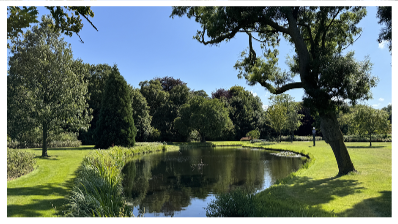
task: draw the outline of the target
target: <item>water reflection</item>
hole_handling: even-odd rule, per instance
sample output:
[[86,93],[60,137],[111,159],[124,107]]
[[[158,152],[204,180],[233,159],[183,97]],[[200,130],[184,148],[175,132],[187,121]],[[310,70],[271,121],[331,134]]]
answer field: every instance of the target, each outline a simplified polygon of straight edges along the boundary
[[205,216],[204,207],[214,198],[214,194],[231,191],[238,187],[243,188],[252,193],[260,191],[269,187],[277,180],[286,176],[293,171],[298,169],[302,164],[302,159],[296,158],[274,156],[262,150],[256,150],[237,148],[224,148],[220,149],[208,148],[182,150],[178,152],[171,152],[149,155],[140,160],[132,161],[126,164],[123,170],[124,176],[124,192],[130,204],[135,207],[135,212],[145,209],[145,217],[152,216]]

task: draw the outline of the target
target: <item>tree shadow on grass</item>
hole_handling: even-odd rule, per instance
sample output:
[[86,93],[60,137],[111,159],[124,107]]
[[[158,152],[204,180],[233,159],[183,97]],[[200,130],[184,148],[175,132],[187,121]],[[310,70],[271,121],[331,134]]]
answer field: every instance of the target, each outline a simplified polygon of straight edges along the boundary
[[[7,196],[31,196],[35,195],[44,197],[41,199],[34,199],[28,204],[21,205],[17,204],[7,204],[7,217],[17,216],[28,217],[39,217],[43,215],[39,211],[46,211],[54,209],[54,214],[57,216],[63,215],[61,209],[65,208],[65,204],[67,203],[67,198],[73,186],[74,182],[74,178],[72,178],[60,184],[47,184],[39,185],[31,187],[27,187],[7,188]],[[50,195],[61,196],[64,198],[50,199],[43,199]]]
[[347,148],[383,148],[387,146],[385,146],[347,146]]
[[345,211],[338,214],[339,216],[350,217],[361,217],[365,216],[384,217],[392,217],[392,191],[381,191],[381,196],[367,199],[357,204],[351,208]]
[[356,180],[345,180],[341,179],[338,176],[316,180],[306,177],[293,177],[292,182],[294,185],[290,187],[291,189],[286,189],[292,192],[296,192],[307,204],[312,206],[327,203],[334,199],[336,197],[342,197],[353,194],[362,192],[360,191],[365,188],[357,185],[361,184]]
[[350,180],[342,179],[338,176],[316,180],[306,177],[300,177],[294,176],[288,179],[285,179],[285,184],[276,185],[260,193],[264,201],[270,200],[276,203],[276,210],[290,210],[294,212],[299,210],[307,205],[311,207],[309,214],[304,216],[325,216],[325,213],[329,213],[330,217],[334,215],[333,211],[326,211],[321,208],[322,204],[326,204],[338,197],[343,197],[354,194],[359,193],[364,189],[357,180]]

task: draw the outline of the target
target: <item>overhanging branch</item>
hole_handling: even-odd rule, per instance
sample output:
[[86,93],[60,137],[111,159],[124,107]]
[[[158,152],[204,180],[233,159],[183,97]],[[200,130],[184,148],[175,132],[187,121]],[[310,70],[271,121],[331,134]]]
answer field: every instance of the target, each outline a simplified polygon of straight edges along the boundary
[[286,84],[279,88],[276,88],[275,91],[274,95],[275,94],[280,94],[285,92],[291,89],[302,88],[303,88],[303,83],[301,82],[293,82],[295,83],[290,83]]

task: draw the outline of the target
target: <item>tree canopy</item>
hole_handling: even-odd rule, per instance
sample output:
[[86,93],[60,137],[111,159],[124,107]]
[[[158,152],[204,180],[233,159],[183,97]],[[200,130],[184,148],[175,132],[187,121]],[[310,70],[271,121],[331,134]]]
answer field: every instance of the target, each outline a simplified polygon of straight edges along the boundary
[[113,145],[117,145],[127,147],[133,147],[135,143],[135,138],[137,130],[134,124],[130,90],[124,78],[120,74],[116,65],[114,65],[107,79],[106,84],[102,98],[100,114],[95,134],[96,148],[106,149]]
[[200,96],[193,96],[189,101],[189,102],[183,105],[180,110],[179,115],[174,121],[177,130],[182,134],[186,136],[192,131],[195,130],[200,134],[202,142],[205,142],[207,137],[217,137],[221,135],[223,130],[228,127],[232,123],[228,116],[228,111],[218,99],[210,99]]
[[[39,126],[42,130],[43,136],[43,145],[42,156],[47,156],[47,142],[49,131],[59,131],[62,127],[66,127],[75,132],[81,129],[87,129],[92,118],[87,101],[87,82],[84,81],[84,76],[88,72],[81,60],[73,60],[71,47],[61,38],[59,33],[49,27],[53,24],[52,20],[48,17],[43,16],[40,24],[27,31],[24,39],[14,43],[17,47],[13,55],[9,60],[9,75],[7,79],[9,82],[7,88],[7,115],[8,127],[22,124],[23,126],[18,128],[19,131],[28,130]],[[15,137],[16,132],[9,135]]]
[[382,28],[379,35],[378,42],[380,43],[384,41],[387,41],[388,43],[390,53],[392,50],[392,19],[391,21],[392,15],[392,7],[390,6],[379,6],[377,12],[377,17],[379,18],[379,22],[377,23],[382,24],[386,26]]
[[[73,33],[79,36],[81,42],[83,42],[78,33],[79,33],[83,26],[80,16],[84,17],[94,28],[98,31],[94,24],[89,20],[88,16],[93,18],[94,14],[90,7],[91,6],[67,6],[63,7],[59,6],[45,6],[49,11],[50,9],[51,16],[56,22],[52,24],[49,24],[50,28],[53,28],[55,32],[60,32],[71,37]],[[13,42],[17,41],[18,37],[24,35],[23,28],[29,27],[31,23],[38,23],[37,18],[38,12],[37,7],[33,6],[27,7],[8,6],[7,9],[8,16],[7,19],[7,38]],[[7,42],[7,47],[10,48],[11,47]],[[67,14],[71,10],[71,15]]]
[[[352,53],[345,56],[342,55],[343,50],[353,44],[362,31],[357,25],[366,14],[366,7],[315,7],[311,6],[283,7],[224,7],[220,6],[210,7],[193,7],[179,6],[172,9],[171,18],[177,16],[181,17],[185,15],[189,18],[194,17],[201,27],[193,38],[205,45],[217,45],[224,41],[230,41],[239,33],[245,33],[248,37],[248,49],[242,52],[241,57],[234,66],[238,71],[238,77],[246,79],[249,85],[254,85],[258,83],[274,94],[280,94],[292,89],[302,88],[306,91],[303,99],[306,107],[310,108],[312,113],[319,113],[321,121],[321,128],[325,141],[330,144],[335,155],[339,170],[339,174],[345,174],[355,170],[350,158],[337,122],[336,109],[343,102],[348,101],[354,104],[359,100],[365,100],[371,97],[370,88],[375,86],[376,80],[370,73],[371,66],[370,61],[366,59],[362,62],[357,62],[353,57]],[[295,54],[289,63],[290,71],[282,72],[278,65],[278,48],[281,36],[295,47]],[[263,52],[263,56],[258,56],[252,45],[255,41],[259,42]],[[294,82],[292,78],[300,75],[300,81]],[[333,75],[338,75],[339,82]]]

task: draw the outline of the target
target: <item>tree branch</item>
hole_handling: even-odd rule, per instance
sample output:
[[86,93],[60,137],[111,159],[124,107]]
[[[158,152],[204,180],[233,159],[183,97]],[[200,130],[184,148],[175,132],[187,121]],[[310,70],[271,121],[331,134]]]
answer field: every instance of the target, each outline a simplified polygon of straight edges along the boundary
[[97,32],[98,30],[95,26],[85,15],[80,12],[78,13],[85,18],[93,27],[95,29],[96,29]]
[[286,84],[279,88],[275,89],[275,94],[279,94],[283,93],[288,90],[293,89],[299,88],[303,88],[303,83],[301,82],[293,82],[295,83],[290,83]]
[[201,40],[197,40],[201,43],[205,45],[210,44],[212,44],[219,43],[225,39],[230,39],[234,37],[237,32],[239,32],[239,31],[241,27],[239,26],[235,27],[230,33],[224,34],[216,38],[209,41],[205,41],[204,38],[204,34],[206,30],[206,28],[204,25],[203,30],[201,37],[202,37]]

